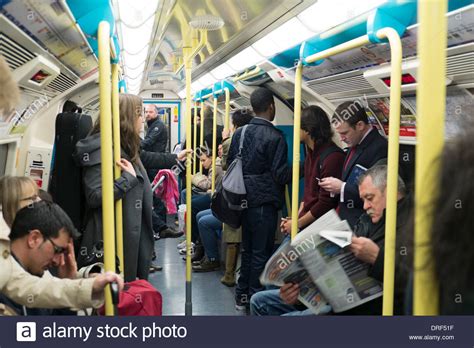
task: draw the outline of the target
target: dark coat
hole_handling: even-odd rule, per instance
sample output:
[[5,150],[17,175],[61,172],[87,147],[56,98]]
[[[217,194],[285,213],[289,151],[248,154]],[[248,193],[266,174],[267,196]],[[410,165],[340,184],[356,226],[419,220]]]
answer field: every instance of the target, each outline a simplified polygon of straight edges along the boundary
[[[376,129],[372,129],[363,141],[358,145],[354,154],[347,165],[344,163],[342,175],[342,181],[347,183],[344,188],[344,202],[339,203],[339,214],[341,218],[347,220],[351,227],[353,227],[360,216],[364,213],[362,200],[360,199],[358,186],[357,182],[346,182],[347,181],[356,165],[356,163],[368,169],[375,165],[378,161],[387,157],[388,146],[387,141]],[[347,151],[345,162],[346,161],[350,151]]]
[[[283,205],[284,199],[284,185],[288,183],[291,179],[291,169],[288,164],[287,145],[283,133],[279,130],[270,122],[261,118],[255,117],[250,122],[246,130],[242,153],[243,173],[245,186],[247,191],[247,199],[249,207],[256,207],[268,204],[274,205],[278,209]],[[238,153],[241,134],[243,127],[239,127],[236,131],[232,138],[227,161],[228,166],[233,161]]]
[[[133,164],[137,177],[123,171],[121,177],[114,182],[114,200],[122,199],[123,209],[124,269],[125,281],[131,281],[137,278],[147,279],[151,262],[154,243],[152,223],[152,195],[151,186],[142,163],[138,160],[138,164]],[[83,176],[87,209],[85,228],[83,234],[82,247],[89,248],[98,241],[102,240],[102,193],[101,170],[100,134],[96,133],[78,142],[75,157],[77,162],[84,167]],[[122,151],[122,157],[130,161],[130,158]]]
[[149,122],[147,122],[148,128],[145,137],[141,142],[141,146],[143,150],[153,152],[163,153],[167,151],[168,143],[168,131],[166,125],[157,117],[156,119]]
[[[354,227],[354,234],[359,237],[365,237],[370,239],[378,245],[380,249],[376,261],[369,269],[368,275],[380,282],[383,282],[384,268],[385,225],[386,217],[386,212],[385,210],[382,217],[377,224],[373,224],[369,215],[364,213],[359,219]],[[411,197],[407,196],[399,200],[397,204],[397,215],[396,230],[397,240],[400,241],[400,237],[404,234],[404,230],[408,227],[413,206]],[[407,276],[406,271],[397,266],[396,273],[394,299],[394,314],[404,314],[404,299],[407,282]],[[374,315],[381,314],[382,308],[382,297],[369,302],[350,310],[347,314],[357,314]],[[396,264],[399,264],[396,259]]]

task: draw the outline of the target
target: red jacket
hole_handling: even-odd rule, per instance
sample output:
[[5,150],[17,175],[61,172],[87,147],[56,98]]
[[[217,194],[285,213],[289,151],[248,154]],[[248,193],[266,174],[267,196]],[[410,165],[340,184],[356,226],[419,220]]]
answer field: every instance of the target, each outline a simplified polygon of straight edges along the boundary
[[330,177],[341,178],[345,154],[341,151],[335,151],[325,156],[323,162],[319,164],[320,156],[326,149],[338,146],[332,142],[319,146],[315,145],[315,150],[311,151],[308,147],[304,165],[304,194],[303,198],[304,206],[302,211],[298,217],[303,217],[309,210],[316,219],[332,209],[337,207],[339,198],[338,196],[330,197],[330,194],[319,186],[317,178],[322,179],[326,177]]

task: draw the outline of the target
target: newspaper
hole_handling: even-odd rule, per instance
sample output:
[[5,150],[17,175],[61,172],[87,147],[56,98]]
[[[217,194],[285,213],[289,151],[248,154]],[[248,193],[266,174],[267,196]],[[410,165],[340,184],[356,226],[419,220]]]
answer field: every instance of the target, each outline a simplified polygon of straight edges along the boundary
[[331,210],[302,231],[296,236],[292,242],[282,245],[267,263],[260,279],[262,284],[281,286],[286,283],[298,283],[300,288],[299,300],[316,314],[322,314],[328,312],[329,305],[334,312],[342,312],[358,306],[382,295],[382,286],[378,281],[368,276],[369,265],[356,259],[352,252],[344,250],[341,246],[348,246],[352,232],[347,222],[341,220],[335,211]]

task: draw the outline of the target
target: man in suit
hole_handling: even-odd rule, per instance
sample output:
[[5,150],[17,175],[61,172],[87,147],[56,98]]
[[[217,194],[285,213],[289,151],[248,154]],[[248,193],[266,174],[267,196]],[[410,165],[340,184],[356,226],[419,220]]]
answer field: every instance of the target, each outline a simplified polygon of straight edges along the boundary
[[337,107],[331,121],[342,140],[349,146],[343,166],[342,178],[326,177],[320,181],[320,186],[331,193],[340,195],[340,199],[337,211],[342,219],[346,219],[352,228],[358,219],[363,213],[363,203],[359,196],[358,181],[358,177],[363,171],[359,166],[368,169],[373,166],[379,161],[386,158],[388,149],[387,140],[375,129],[369,124],[367,114],[362,104],[358,101],[345,102]]

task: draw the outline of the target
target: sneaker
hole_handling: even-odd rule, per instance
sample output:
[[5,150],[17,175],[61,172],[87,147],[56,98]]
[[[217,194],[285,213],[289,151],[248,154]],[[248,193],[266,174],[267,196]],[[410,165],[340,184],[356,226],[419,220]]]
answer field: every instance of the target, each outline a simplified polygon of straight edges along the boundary
[[160,238],[175,238],[180,237],[185,233],[176,231],[170,228],[167,228],[161,231],[160,232]]
[[241,311],[247,311],[250,307],[249,298],[248,300],[248,295],[244,294],[242,295],[236,295],[235,300],[236,304],[235,306],[236,310]]
[[162,271],[163,267],[161,266],[155,265],[152,264],[151,266],[150,264],[150,268],[149,273],[153,273],[157,271]]
[[[179,254],[182,255],[186,255],[186,248],[183,248],[179,250]],[[194,245],[192,245],[191,248],[191,254],[193,254],[195,249]]]
[[[186,248],[186,239],[185,239],[177,245],[177,249],[181,249]],[[191,247],[194,247],[194,243],[192,241],[191,243]]]
[[202,257],[200,260],[196,261],[193,261],[192,263],[193,267],[194,265],[198,265],[202,263],[206,258],[206,256]]
[[220,261],[216,259],[210,259],[206,257],[205,257],[203,261],[200,264],[192,266],[192,270],[195,272],[208,272],[215,271],[220,269]]

